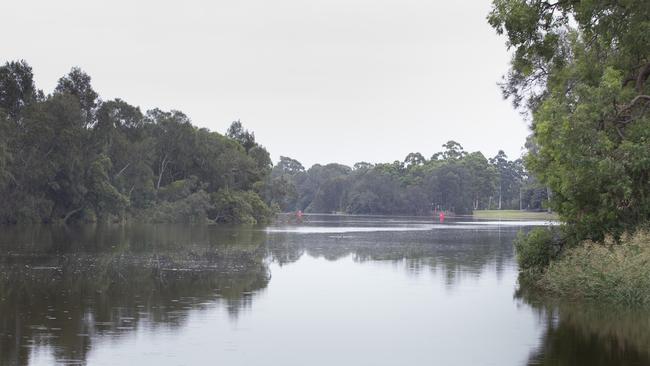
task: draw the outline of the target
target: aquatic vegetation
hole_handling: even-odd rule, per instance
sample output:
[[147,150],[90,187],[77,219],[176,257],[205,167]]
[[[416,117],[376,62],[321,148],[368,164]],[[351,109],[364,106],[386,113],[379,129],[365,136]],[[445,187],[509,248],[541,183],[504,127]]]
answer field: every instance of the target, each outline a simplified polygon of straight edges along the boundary
[[586,241],[575,247],[566,250],[561,257],[551,262],[538,280],[538,286],[550,293],[573,299],[585,299],[624,304],[637,305],[650,305],[650,231],[642,230],[632,235],[628,234],[624,235],[620,241],[616,241],[611,237],[607,237],[603,243]]

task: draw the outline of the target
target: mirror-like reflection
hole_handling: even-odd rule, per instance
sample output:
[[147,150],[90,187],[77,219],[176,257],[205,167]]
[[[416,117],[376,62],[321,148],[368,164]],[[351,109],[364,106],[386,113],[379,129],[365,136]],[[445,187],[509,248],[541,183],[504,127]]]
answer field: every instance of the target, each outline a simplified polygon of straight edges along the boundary
[[69,227],[0,227],[0,365],[52,364],[192,364],[218,361],[228,364],[432,364],[566,365],[650,364],[650,316],[648,311],[611,309],[575,304],[558,304],[517,288],[517,272],[512,239],[525,226],[451,219],[443,225],[419,218],[309,216],[300,226],[280,224],[268,228],[177,225],[120,225]]
[[4,364],[28,364],[30,350],[36,346],[49,346],[55,351],[57,360],[82,361],[91,348],[93,336],[119,337],[123,333],[135,331],[140,324],[154,330],[160,326],[175,328],[183,325],[188,309],[223,303],[234,318],[242,308],[248,307],[255,292],[266,287],[270,277],[266,264],[263,232],[247,230],[217,230],[204,226],[146,226],[90,226],[78,228],[8,228],[3,232],[0,262],[0,361]]
[[520,288],[515,296],[531,306],[545,325],[541,343],[530,353],[528,365],[645,365],[650,364],[650,308],[631,308],[594,304],[574,303],[545,299],[533,292]]

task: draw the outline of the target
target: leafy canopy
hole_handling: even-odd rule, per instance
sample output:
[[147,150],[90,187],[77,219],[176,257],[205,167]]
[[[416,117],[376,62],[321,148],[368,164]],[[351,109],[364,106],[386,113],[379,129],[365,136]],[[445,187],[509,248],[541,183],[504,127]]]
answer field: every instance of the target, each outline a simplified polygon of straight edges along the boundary
[[528,166],[552,191],[552,205],[573,230],[576,239],[602,239],[607,232],[616,236],[650,220],[650,120],[647,113],[650,106],[650,88],[647,82],[650,70],[650,2],[642,0],[588,1],[494,0],[488,20],[498,33],[506,35],[508,47],[514,51],[510,69],[503,85],[504,95],[531,114],[533,135],[529,144],[531,148],[526,160]]

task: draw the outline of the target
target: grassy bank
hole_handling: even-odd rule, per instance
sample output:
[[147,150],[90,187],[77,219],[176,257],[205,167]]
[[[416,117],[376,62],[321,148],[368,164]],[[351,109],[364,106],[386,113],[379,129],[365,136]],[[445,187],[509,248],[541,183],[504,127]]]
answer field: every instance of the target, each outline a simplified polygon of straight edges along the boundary
[[479,219],[508,220],[556,220],[558,219],[557,215],[553,213],[543,212],[523,211],[517,210],[477,210],[473,212],[473,217]]
[[629,305],[650,305],[650,232],[642,230],[633,235],[624,235],[618,243],[610,238],[601,243],[585,241],[575,247],[565,250],[554,259],[548,235],[543,233],[543,229],[539,229],[531,235],[518,239],[516,243],[517,253],[523,277],[544,292],[568,299],[579,300],[591,300],[603,303],[611,303]]

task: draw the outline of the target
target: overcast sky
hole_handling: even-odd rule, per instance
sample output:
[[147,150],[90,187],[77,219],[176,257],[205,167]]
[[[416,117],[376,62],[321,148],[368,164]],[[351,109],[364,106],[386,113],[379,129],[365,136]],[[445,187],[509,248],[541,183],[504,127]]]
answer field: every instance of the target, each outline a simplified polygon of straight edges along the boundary
[[280,155],[294,157],[307,166],[317,163],[391,162],[417,150],[429,158],[446,140],[457,140],[469,151],[481,150],[488,158],[502,148],[510,157],[519,157],[529,128],[508,101],[502,100],[497,83],[507,70],[509,58],[503,38],[498,37],[484,20],[490,8],[490,0],[441,1],[433,0],[187,0],[35,1],[24,0],[3,2],[0,26],[0,62],[24,58],[34,69],[37,86],[49,94],[60,77],[77,65],[91,75],[94,88],[105,101],[118,97],[145,110],[155,107],[185,111],[196,125],[224,133],[231,121],[239,119],[271,153],[276,162]]

